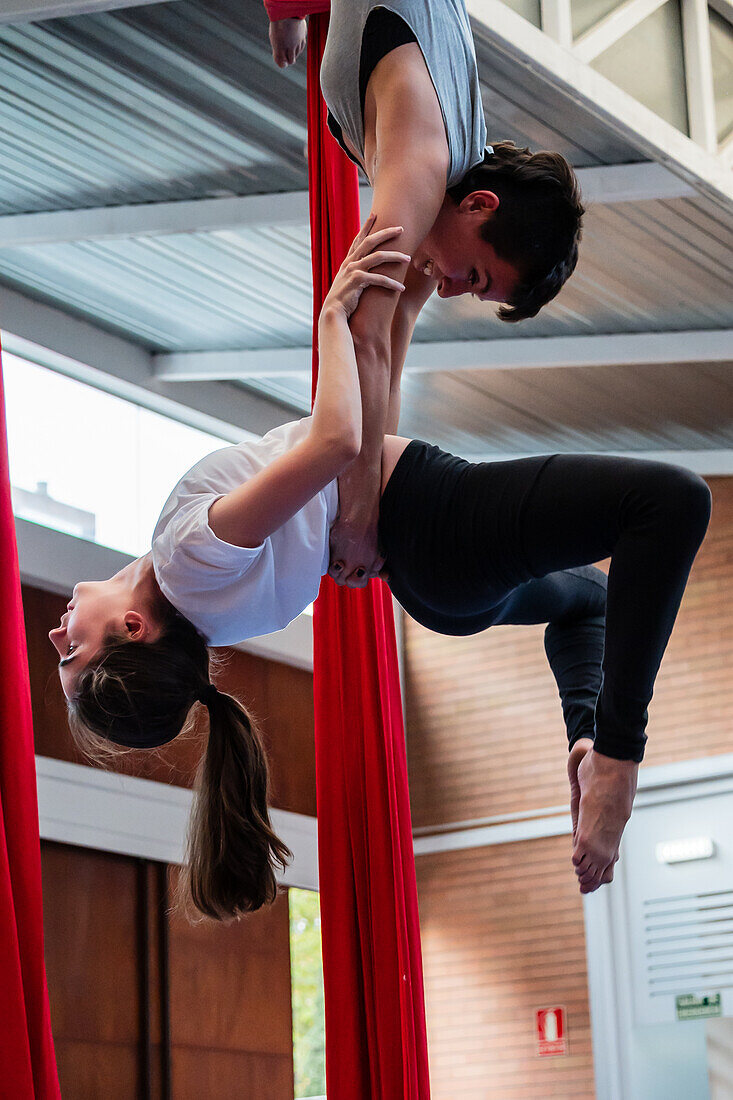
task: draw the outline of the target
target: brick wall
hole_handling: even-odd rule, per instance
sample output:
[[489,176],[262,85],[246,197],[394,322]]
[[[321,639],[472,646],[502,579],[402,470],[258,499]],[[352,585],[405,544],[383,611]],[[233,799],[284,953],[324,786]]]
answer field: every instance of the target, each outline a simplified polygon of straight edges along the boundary
[[[418,857],[417,864],[434,1100],[534,1100],[594,1096],[582,903],[570,868],[570,837],[562,836]],[[405,625],[409,773],[415,825],[424,827],[567,805],[566,739],[556,688],[543,651],[543,627],[501,627],[470,639],[434,635],[408,620]],[[714,502],[710,531],[696,561],[650,709],[648,764],[658,764],[733,751],[733,478],[710,479]],[[560,1004],[568,1009],[569,1055],[540,1060],[534,1046],[534,1009]]]

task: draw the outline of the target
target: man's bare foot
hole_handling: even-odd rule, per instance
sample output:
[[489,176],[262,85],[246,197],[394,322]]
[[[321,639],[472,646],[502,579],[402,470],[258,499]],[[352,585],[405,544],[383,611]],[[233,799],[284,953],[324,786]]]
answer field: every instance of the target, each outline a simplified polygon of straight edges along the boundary
[[579,741],[576,745],[575,779],[571,776],[571,814],[574,782],[578,790],[577,817],[573,816],[574,828],[574,845],[572,859],[582,894],[593,892],[601,885],[613,881],[614,866],[618,859],[620,842],[624,827],[630,816],[637,784],[638,764],[609,757],[588,748],[578,750]]
[[293,64],[305,47],[307,34],[307,24],[305,19],[289,18],[270,22],[269,35],[274,61],[278,67],[283,68]]

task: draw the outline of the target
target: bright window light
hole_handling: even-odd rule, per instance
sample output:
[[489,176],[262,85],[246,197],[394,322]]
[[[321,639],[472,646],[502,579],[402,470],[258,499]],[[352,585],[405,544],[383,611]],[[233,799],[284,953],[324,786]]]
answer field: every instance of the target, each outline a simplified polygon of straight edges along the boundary
[[325,1100],[325,1025],[319,893],[291,887],[288,891],[290,918],[290,935],[295,1095],[298,1100]]
[[198,459],[229,442],[5,352],[2,359],[8,429],[10,470],[15,514],[138,557],[150,549],[151,536],[161,508],[177,481]]

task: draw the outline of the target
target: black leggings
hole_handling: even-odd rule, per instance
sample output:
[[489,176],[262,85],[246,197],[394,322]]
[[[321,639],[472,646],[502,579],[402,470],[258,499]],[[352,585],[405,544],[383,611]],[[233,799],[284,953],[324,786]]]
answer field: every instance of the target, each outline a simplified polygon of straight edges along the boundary
[[[661,463],[607,457],[563,455],[473,465],[419,440],[408,444],[385,489],[380,508],[379,537],[391,589],[403,608],[420,623],[442,634],[467,635],[501,624],[548,623],[544,645],[558,685],[571,746],[580,737],[594,737],[597,750],[616,759],[642,760],[646,738],[647,709],[661,660],[674,623],[692,562],[705,534],[710,514],[710,493],[703,479],[685,469]],[[611,556],[609,580],[589,563]]]

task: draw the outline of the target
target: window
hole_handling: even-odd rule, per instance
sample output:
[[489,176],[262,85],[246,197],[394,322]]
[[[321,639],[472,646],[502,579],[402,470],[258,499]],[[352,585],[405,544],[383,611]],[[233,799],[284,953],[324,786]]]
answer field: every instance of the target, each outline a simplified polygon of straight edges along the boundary
[[310,1098],[325,1100],[325,1030],[319,894],[314,891],[289,888],[293,1036],[295,1081],[295,1097],[299,1100]]
[[175,483],[198,459],[229,442],[7,353],[2,356],[8,429],[10,470],[15,515],[76,535],[134,556],[147,552],[159,513]]

